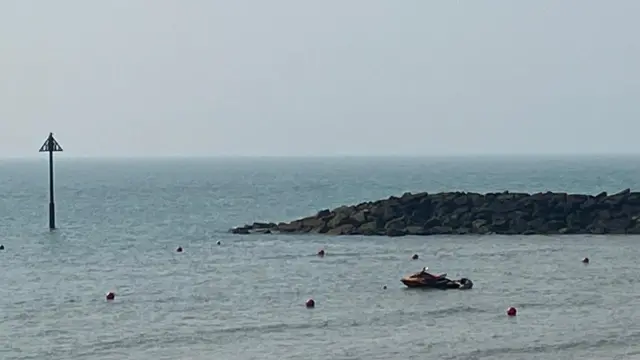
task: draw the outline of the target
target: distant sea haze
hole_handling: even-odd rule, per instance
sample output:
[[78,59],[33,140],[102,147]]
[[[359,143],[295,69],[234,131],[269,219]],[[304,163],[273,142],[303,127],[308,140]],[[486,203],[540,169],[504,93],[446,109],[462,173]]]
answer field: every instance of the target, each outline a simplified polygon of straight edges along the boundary
[[[401,157],[351,158],[95,159],[71,159],[64,153],[56,157],[56,200],[58,231],[47,231],[48,176],[45,156],[34,160],[0,160],[0,231],[2,278],[0,349],[1,359],[138,359],[411,359],[625,359],[640,355],[638,317],[635,304],[640,237],[632,236],[529,236],[333,237],[321,235],[233,235],[226,231],[233,226],[258,221],[288,221],[329,208],[413,192],[466,191],[485,192],[508,191],[521,192],[556,191],[592,194],[640,189],[640,156],[412,158]],[[399,278],[425,267],[453,278],[468,277],[475,283],[472,291],[406,291]],[[519,309],[516,318],[508,318],[504,313],[510,305]],[[107,290],[118,294],[113,302],[104,301]],[[303,305],[308,298],[316,300],[314,310]],[[315,256],[319,249],[326,249],[325,258]],[[580,261],[587,255],[591,261],[587,266]]]

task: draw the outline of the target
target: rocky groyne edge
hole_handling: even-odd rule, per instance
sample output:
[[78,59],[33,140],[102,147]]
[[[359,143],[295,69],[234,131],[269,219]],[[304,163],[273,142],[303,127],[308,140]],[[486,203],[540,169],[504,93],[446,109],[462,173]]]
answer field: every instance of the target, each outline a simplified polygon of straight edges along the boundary
[[604,192],[597,195],[571,194],[558,192],[524,193],[501,192],[484,194],[468,192],[406,193],[399,197],[392,196],[387,199],[323,210],[314,215],[289,222],[273,223],[258,222],[234,228],[229,231],[236,234],[269,233],[347,235],[394,236],[415,235],[490,234],[518,235],[550,234],[640,234],[640,193],[627,189],[618,193],[610,195]]

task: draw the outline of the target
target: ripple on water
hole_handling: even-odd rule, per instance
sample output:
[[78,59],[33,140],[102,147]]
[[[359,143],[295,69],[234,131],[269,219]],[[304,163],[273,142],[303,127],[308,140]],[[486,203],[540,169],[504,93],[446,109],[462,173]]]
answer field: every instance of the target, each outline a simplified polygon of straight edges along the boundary
[[[232,226],[259,220],[286,220],[345,203],[377,199],[406,191],[465,189],[478,191],[559,189],[593,193],[638,187],[640,176],[628,162],[616,167],[613,162],[579,165],[569,162],[509,166],[481,163],[397,164],[397,160],[372,164],[334,164],[317,169],[305,161],[289,166],[231,165],[192,163],[146,165],[72,166],[61,161],[57,175],[60,230],[53,233],[42,231],[46,219],[40,167],[22,167],[0,183],[4,197],[0,204],[0,230],[6,250],[0,253],[3,285],[0,289],[0,356],[3,360],[48,359],[106,360],[247,359],[598,359],[639,355],[640,328],[636,308],[638,237],[593,236],[557,237],[446,236],[398,238],[302,236],[234,236],[225,232]],[[467,276],[475,282],[471,291],[425,291],[405,289],[398,279],[424,266],[456,277]],[[103,297],[109,289],[118,293],[115,302],[107,303]],[[592,172],[604,170],[612,176],[593,181]],[[508,306],[518,307],[518,317],[505,317]],[[315,298],[316,309],[305,309],[304,300]],[[328,255],[322,259],[314,254],[323,247]],[[587,267],[579,261],[586,255],[593,261]],[[413,253],[420,253],[420,261],[409,260]],[[185,248],[184,253],[175,253],[177,245]],[[10,171],[2,167],[0,177]]]

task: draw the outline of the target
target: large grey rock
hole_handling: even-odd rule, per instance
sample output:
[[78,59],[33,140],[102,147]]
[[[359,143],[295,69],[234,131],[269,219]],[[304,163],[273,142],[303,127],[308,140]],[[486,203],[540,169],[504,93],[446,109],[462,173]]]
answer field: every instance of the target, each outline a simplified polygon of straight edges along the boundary
[[231,229],[232,233],[240,234],[263,233],[322,233],[330,235],[384,235],[389,236],[455,234],[620,234],[640,234],[640,193],[626,189],[618,193],[609,195],[605,192],[595,195],[542,192],[533,194],[504,192],[481,194],[476,193],[454,192],[430,194],[426,193],[405,193],[400,197],[392,196],[385,200],[371,201],[349,206],[342,206],[332,210],[321,210],[317,214],[287,223],[272,223],[260,222]]

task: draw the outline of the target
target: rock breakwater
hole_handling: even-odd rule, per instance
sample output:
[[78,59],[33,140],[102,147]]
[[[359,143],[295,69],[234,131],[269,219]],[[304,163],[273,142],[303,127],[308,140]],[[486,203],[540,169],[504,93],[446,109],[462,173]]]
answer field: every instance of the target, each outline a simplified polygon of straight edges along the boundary
[[314,215],[289,222],[273,223],[255,223],[231,229],[232,233],[240,234],[263,233],[288,233],[293,234],[312,233],[332,235],[367,235],[390,236],[462,234],[506,234],[510,235],[555,234],[640,234],[640,193],[627,190],[609,196],[606,192],[595,195],[574,194],[551,192],[529,194],[508,192],[483,194],[466,192],[418,193],[405,193],[400,197],[392,196],[388,199],[323,210]]

